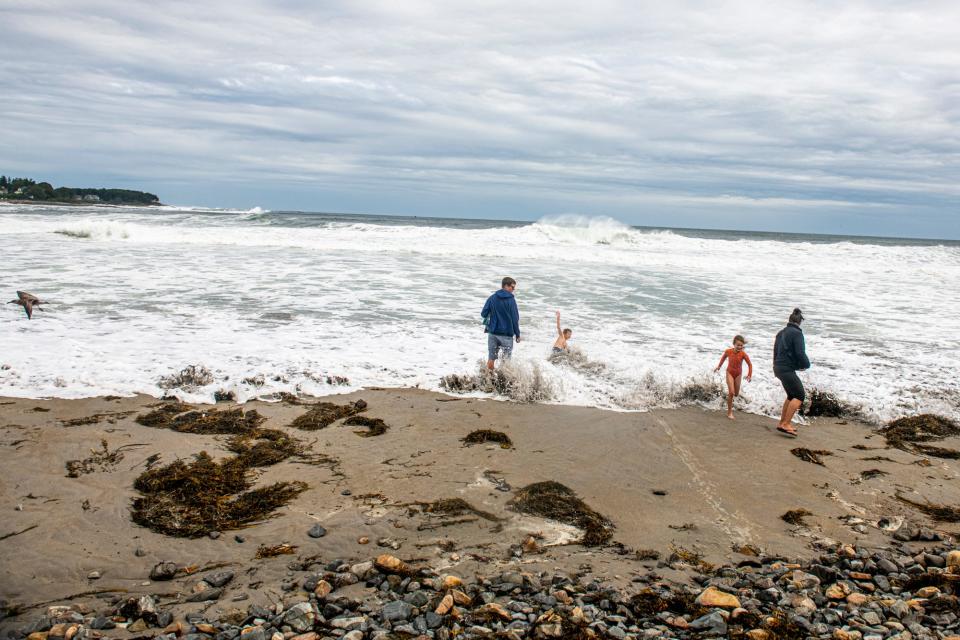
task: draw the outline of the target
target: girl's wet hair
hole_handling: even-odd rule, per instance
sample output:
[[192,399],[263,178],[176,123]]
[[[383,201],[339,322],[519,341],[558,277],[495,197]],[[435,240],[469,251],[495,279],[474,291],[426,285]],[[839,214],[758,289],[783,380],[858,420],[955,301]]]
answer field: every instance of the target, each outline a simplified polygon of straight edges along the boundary
[[744,344],[746,344],[746,340],[745,339],[742,335],[738,334],[736,335],[735,335],[732,342],[735,344],[735,343],[740,342]]
[[803,321],[803,316],[800,308],[794,308],[794,309],[789,318],[789,322],[799,324]]

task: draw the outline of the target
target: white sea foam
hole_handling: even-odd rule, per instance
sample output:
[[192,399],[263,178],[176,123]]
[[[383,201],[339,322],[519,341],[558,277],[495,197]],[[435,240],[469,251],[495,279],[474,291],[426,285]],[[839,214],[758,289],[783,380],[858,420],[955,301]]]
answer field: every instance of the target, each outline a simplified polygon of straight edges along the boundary
[[[0,272],[1,288],[29,290],[53,302],[31,322],[13,305],[0,309],[0,395],[75,397],[112,393],[163,393],[157,382],[191,364],[208,368],[213,382],[181,393],[189,400],[211,400],[216,389],[232,390],[242,399],[283,391],[331,393],[367,385],[415,385],[436,390],[442,375],[473,372],[486,347],[478,310],[504,274],[516,277],[525,337],[514,353],[519,376],[535,371],[555,402],[634,410],[694,401],[717,407],[721,401],[684,395],[692,383],[723,383],[711,370],[734,333],[744,333],[755,365],[755,380],[743,384],[742,409],[767,414],[777,411],[783,396],[769,366],[772,338],[794,306],[805,308],[808,349],[815,366],[803,376],[808,385],[831,390],[876,421],[923,409],[960,417],[960,399],[953,372],[960,366],[960,319],[940,301],[960,296],[960,246],[801,240],[642,231],[612,220],[566,215],[527,225],[431,225],[426,222],[189,209],[54,208],[20,204],[0,211],[0,252],[11,257]],[[555,309],[560,309],[583,361],[551,361]],[[350,387],[327,384],[329,375],[349,377]]]

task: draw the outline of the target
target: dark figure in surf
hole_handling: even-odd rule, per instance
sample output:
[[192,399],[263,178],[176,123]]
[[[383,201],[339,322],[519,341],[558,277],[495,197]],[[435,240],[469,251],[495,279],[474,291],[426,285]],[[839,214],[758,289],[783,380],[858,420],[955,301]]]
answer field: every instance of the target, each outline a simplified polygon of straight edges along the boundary
[[800,325],[804,319],[800,308],[795,308],[789,318],[788,325],[776,335],[773,350],[773,360],[774,374],[780,381],[787,395],[782,408],[781,418],[777,430],[789,436],[796,437],[798,433],[791,423],[794,415],[805,399],[805,391],[802,383],[796,372],[810,368],[810,362],[805,351],[805,341]]
[[43,310],[40,305],[47,303],[42,301],[35,296],[27,292],[21,291],[17,291],[18,299],[9,301],[8,304],[15,304],[22,306],[29,319],[32,319],[32,313],[34,308],[41,311]]

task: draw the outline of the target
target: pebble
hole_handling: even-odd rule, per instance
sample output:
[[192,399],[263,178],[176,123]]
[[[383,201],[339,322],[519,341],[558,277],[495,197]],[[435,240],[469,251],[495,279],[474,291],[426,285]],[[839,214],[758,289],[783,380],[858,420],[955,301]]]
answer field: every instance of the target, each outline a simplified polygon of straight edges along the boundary
[[89,572],[87,576],[88,580],[97,580],[101,578],[101,572],[95,570],[90,572]]
[[308,530],[307,534],[312,538],[320,538],[325,536],[327,532],[325,528],[319,524],[315,524]]
[[175,576],[177,572],[177,565],[172,562],[159,562],[152,568],[149,576],[151,580],[160,581],[172,580]]

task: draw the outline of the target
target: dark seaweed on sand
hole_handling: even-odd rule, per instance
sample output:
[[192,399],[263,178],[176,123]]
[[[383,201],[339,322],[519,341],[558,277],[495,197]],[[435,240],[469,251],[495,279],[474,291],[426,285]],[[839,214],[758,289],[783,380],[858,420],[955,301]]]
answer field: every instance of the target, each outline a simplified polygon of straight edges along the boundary
[[913,507],[937,521],[955,523],[960,521],[960,508],[947,506],[926,501],[922,503],[916,502],[904,497],[898,493],[896,496],[898,500]]
[[490,442],[497,443],[504,449],[512,448],[513,444],[510,438],[504,433],[498,431],[486,429],[472,431],[461,440],[465,445],[480,444]]
[[832,452],[825,450],[812,450],[804,448],[794,448],[789,452],[802,460],[816,464],[821,466],[825,466],[822,457],[832,455]]
[[595,511],[585,503],[569,488],[555,481],[547,481],[532,484],[518,490],[508,506],[519,512],[558,521],[585,530],[581,543],[587,546],[597,546],[608,542],[612,537],[613,524],[606,518]]
[[882,470],[878,469],[869,469],[861,472],[860,477],[864,480],[882,476],[889,475],[888,473]]
[[383,435],[390,427],[382,419],[376,418],[371,418],[363,416],[353,416],[342,422],[346,426],[357,426],[366,427],[366,430],[358,430],[353,432],[362,437],[369,437]]
[[801,508],[800,509],[790,510],[780,516],[782,520],[792,525],[799,526],[806,526],[805,517],[813,515],[811,511]]
[[488,512],[483,511],[476,508],[466,501],[461,498],[450,498],[435,501],[426,505],[424,511],[428,513],[437,514],[441,514],[447,516],[460,516],[468,514],[476,515],[490,521],[498,521],[501,519]]
[[164,404],[150,413],[137,416],[136,421],[141,425],[159,428],[166,428],[183,433],[212,434],[238,434],[253,431],[266,419],[254,410],[246,412],[239,408],[224,410],[212,409],[203,411],[195,410],[188,405],[177,403]]
[[273,465],[292,457],[306,457],[305,449],[301,443],[280,430],[270,429],[257,429],[252,432],[234,436],[227,441],[226,448],[237,455],[239,460],[248,467],[261,467]]
[[297,546],[284,543],[272,546],[262,545],[259,546],[255,555],[255,559],[261,559],[275,557],[282,555],[291,555],[295,553]]
[[327,427],[334,422],[343,418],[349,417],[364,411],[367,405],[363,400],[345,405],[339,405],[327,402],[321,402],[314,405],[304,414],[294,419],[290,426],[302,430],[319,430]]
[[237,529],[274,517],[274,511],[289,502],[308,487],[303,482],[281,482],[251,490],[252,482],[250,467],[239,457],[232,457],[220,462],[215,461],[205,452],[200,452],[191,463],[178,460],[166,466],[153,468],[140,474],[133,486],[144,495],[133,500],[132,519],[137,523],[159,533],[179,537],[200,537],[215,531]]
[[135,419],[136,422],[144,426],[157,427],[165,427],[177,415],[194,409],[192,406],[176,402],[171,403],[161,404],[159,407],[148,413],[139,415]]
[[711,610],[696,604],[696,594],[684,592],[669,593],[663,595],[652,589],[647,588],[632,596],[630,600],[630,607],[639,618],[651,618],[662,612],[668,611],[679,616],[689,615],[693,618],[708,614]]
[[944,459],[951,459],[955,460],[960,459],[960,451],[952,449],[922,444],[915,444],[912,448],[918,453],[928,456]]
[[815,389],[813,389],[810,394],[809,402],[801,407],[801,414],[807,417],[841,417],[848,413],[847,407],[832,393]]
[[920,442],[930,442],[960,435],[960,426],[951,419],[929,413],[921,413],[923,414],[895,420],[879,431],[886,439],[889,446],[908,451],[914,450],[913,444]]

